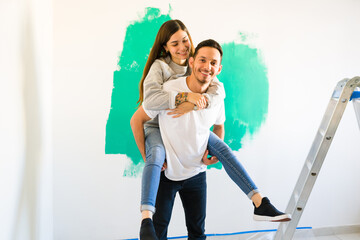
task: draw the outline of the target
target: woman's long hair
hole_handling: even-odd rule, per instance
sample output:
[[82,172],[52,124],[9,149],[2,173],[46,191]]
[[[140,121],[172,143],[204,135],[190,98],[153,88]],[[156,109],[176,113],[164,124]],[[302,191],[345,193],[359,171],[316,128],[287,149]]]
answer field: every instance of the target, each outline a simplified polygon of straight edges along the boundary
[[170,53],[167,53],[164,47],[169,40],[173,34],[180,30],[180,29],[186,32],[190,41],[191,46],[190,47],[190,56],[192,56],[194,49],[193,43],[190,35],[185,25],[179,20],[169,20],[162,24],[158,32],[154,43],[149,55],[148,59],[144,68],[143,74],[139,86],[139,98],[138,102],[140,107],[143,101],[143,93],[144,89],[143,84],[152,64],[153,64],[156,59],[163,58],[170,56]]

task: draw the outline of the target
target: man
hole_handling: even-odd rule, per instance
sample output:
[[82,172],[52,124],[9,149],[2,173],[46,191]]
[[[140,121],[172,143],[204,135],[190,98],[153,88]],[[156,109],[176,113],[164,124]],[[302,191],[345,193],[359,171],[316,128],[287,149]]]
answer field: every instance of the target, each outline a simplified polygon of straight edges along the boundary
[[[167,169],[162,174],[156,202],[156,212],[153,219],[155,228],[159,239],[167,239],[167,229],[170,219],[173,205],[176,193],[179,192],[183,204],[188,232],[189,239],[205,239],[204,228],[206,209],[206,166],[202,161],[203,154],[206,151],[210,127],[214,125],[214,131],[219,137],[223,138],[224,134],[224,124],[225,119],[224,104],[223,102],[211,108],[197,111],[193,111],[178,118],[174,118],[165,111],[149,111],[140,107],[133,118],[142,124],[159,114],[159,121],[160,129],[166,151]],[[208,88],[213,78],[221,72],[221,56],[220,52],[216,47],[221,48],[219,44],[212,40],[208,40],[204,46],[197,51],[195,56],[189,59],[189,65],[193,70],[190,76],[166,82],[164,85],[164,90],[169,91],[205,93]],[[195,134],[196,138],[190,137]]]
[[[137,110],[132,119],[131,123],[135,138],[140,150],[144,148],[144,140],[136,138],[136,132],[141,131],[144,123],[158,115],[161,134],[166,151],[167,169],[162,173],[156,203],[156,212],[153,219],[157,237],[161,240],[167,239],[167,230],[176,193],[179,193],[184,209],[189,239],[205,239],[204,228],[206,209],[206,164],[211,164],[203,156],[205,151],[209,148],[211,154],[216,155],[209,141],[209,129],[213,126],[213,131],[220,139],[224,139],[224,123],[225,119],[224,102],[219,103],[211,108],[196,111],[192,111],[178,118],[174,118],[166,111],[150,111],[141,107]],[[200,43],[195,50],[194,57],[189,58],[189,65],[193,71],[190,76],[166,82],[163,87],[165,91],[204,93],[210,85],[214,77],[220,73],[222,68],[221,64],[222,52],[221,46],[215,40],[207,40]],[[288,216],[276,210],[270,203],[267,198],[263,198],[267,200],[258,203],[255,207],[255,215],[268,218],[270,214],[270,220],[282,216],[278,220],[289,220]],[[225,152],[231,154],[231,150],[227,146]],[[252,192],[257,196],[261,195],[257,192]],[[254,191],[258,190],[255,186]]]

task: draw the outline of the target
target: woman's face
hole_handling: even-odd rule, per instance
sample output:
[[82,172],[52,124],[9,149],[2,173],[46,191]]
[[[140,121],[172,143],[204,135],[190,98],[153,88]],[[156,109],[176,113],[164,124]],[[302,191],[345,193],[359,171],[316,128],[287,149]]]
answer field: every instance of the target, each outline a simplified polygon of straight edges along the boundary
[[170,53],[173,62],[174,62],[180,65],[184,65],[186,64],[186,60],[189,58],[190,44],[189,38],[186,32],[182,30],[179,30],[171,36],[169,40],[164,47],[166,51]]

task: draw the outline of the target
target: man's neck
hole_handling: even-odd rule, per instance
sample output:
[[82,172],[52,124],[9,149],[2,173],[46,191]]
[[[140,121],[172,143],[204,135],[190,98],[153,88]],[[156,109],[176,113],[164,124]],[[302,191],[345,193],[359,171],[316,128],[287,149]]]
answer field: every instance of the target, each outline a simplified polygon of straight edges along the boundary
[[211,83],[202,84],[192,75],[191,75],[187,77],[186,80],[187,85],[190,90],[195,93],[205,93],[207,90],[210,84]]

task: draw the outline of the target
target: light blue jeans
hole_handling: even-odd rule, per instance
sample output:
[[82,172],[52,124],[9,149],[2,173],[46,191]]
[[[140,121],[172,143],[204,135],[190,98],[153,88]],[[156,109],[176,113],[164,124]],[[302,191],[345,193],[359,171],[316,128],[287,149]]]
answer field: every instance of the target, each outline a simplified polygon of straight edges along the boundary
[[[165,160],[165,149],[161,137],[160,131],[158,127],[145,127],[145,138],[146,160],[142,175],[141,206],[141,211],[147,210],[155,212],[155,202],[160,180],[161,169]],[[246,171],[227,144],[222,141],[217,135],[210,131],[208,146],[209,154],[217,157],[224,167],[225,170],[229,176],[240,188],[247,196],[250,200],[255,193],[259,192],[256,186]]]

